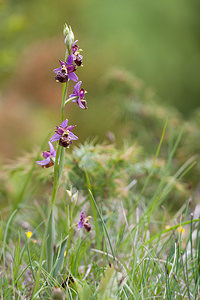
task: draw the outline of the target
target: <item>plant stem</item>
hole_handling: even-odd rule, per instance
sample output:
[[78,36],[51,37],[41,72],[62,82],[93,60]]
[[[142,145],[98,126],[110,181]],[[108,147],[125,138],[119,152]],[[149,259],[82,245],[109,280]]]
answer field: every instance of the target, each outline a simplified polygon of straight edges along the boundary
[[[53,190],[52,194],[51,201],[49,216],[47,223],[46,234],[46,240],[47,262],[47,270],[50,274],[53,266],[53,258],[54,254],[53,249],[55,241],[55,232],[54,211],[54,206],[56,201],[56,197],[63,171],[64,164],[65,158],[65,148],[58,145],[56,155],[54,166],[54,179]],[[67,82],[63,84],[62,94],[61,111],[61,122],[65,121],[64,120],[64,109],[66,104],[65,102],[67,94],[68,82],[67,80]],[[69,54],[69,50],[67,49],[65,57],[65,61],[66,61]]]
[[65,121],[64,120],[64,113],[65,101],[67,93],[68,81],[67,82],[63,84],[62,96],[61,111],[61,122]]
[[58,188],[58,165],[59,167],[58,163],[60,151],[60,147],[58,144],[57,153],[56,151],[56,156],[54,168],[54,182],[52,195],[51,202],[51,206],[52,208],[55,202],[57,192]]
[[[59,184],[61,179],[64,165],[64,162],[65,148],[58,145],[55,162],[54,169],[54,183],[52,197],[51,201],[51,205],[53,208],[55,201],[56,197],[58,188],[59,188]],[[61,111],[61,122],[65,121],[64,120],[64,113],[65,101],[67,92],[68,82],[63,84],[62,96]],[[60,155],[60,159],[59,161],[59,157]]]
[[74,96],[74,97],[67,99],[64,104],[66,105],[68,103],[73,100],[78,99],[78,96]]

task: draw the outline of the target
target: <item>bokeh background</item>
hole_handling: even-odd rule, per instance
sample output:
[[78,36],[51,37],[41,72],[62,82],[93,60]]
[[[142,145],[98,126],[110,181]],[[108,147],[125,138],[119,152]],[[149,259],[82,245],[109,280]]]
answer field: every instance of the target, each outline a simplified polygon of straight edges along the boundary
[[[66,109],[66,116],[72,124],[78,124],[75,134],[80,137],[80,142],[96,137],[101,142],[108,137],[108,131],[114,134],[117,144],[121,143],[127,129],[126,118],[120,118],[121,111],[123,102],[130,96],[127,91],[130,87],[131,79],[135,88],[145,89],[142,98],[148,94],[150,98],[159,99],[160,105],[171,107],[182,120],[192,120],[199,106],[200,86],[199,82],[200,74],[200,2],[196,0],[191,1],[185,0],[168,1],[130,0],[119,1],[113,0],[106,1],[84,0],[71,1],[63,0],[0,0],[0,7],[0,107],[0,134],[1,140],[0,159],[22,156],[25,151],[31,151],[35,145],[40,145],[59,122],[59,116],[61,93],[62,88],[60,84],[55,83],[52,70],[58,66],[58,60],[64,58],[65,48],[62,31],[64,23],[70,24],[79,43],[80,48],[84,49],[84,67],[78,70],[78,75],[87,91],[88,110],[82,111],[74,104],[70,104]],[[165,119],[169,117],[166,112],[161,110],[156,113],[162,118],[158,134],[160,136]],[[138,94],[130,100],[138,104]],[[152,130],[147,122],[145,130]]]

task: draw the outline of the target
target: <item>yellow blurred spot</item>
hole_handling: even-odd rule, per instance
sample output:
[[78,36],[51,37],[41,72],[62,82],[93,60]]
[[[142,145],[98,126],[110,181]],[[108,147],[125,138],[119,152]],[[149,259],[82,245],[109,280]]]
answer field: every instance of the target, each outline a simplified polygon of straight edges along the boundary
[[65,258],[66,255],[66,251],[65,249],[64,256]]
[[171,226],[167,225],[166,224],[165,229],[169,229],[170,227]]
[[183,234],[185,231],[185,229],[181,226],[177,228],[177,230],[178,232]]
[[26,232],[26,234],[28,239],[32,236],[32,232],[30,231]]

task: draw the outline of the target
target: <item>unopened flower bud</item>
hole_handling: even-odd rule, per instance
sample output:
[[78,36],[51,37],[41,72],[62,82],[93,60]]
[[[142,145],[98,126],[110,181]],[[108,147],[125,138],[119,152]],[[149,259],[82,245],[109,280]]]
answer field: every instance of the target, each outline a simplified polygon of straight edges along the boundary
[[65,43],[67,47],[69,52],[70,52],[71,47],[72,49],[72,45],[74,42],[74,36],[73,32],[71,28],[71,26],[67,26],[67,24],[65,24],[64,27],[64,31],[63,31],[65,38]]
[[71,202],[75,202],[76,204],[78,197],[78,191],[75,191],[77,192],[73,194],[71,198]]
[[52,293],[51,295],[51,299],[54,300],[64,300],[64,296],[62,290],[59,288],[55,288]]

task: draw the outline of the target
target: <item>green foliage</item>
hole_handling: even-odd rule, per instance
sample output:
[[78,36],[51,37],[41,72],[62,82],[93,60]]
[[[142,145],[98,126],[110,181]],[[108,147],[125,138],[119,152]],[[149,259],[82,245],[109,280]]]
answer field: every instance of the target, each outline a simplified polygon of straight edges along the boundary
[[[1,84],[12,75],[14,70],[18,72],[19,55],[28,45],[32,47],[35,42],[57,36],[66,20],[73,26],[80,36],[84,37],[84,43],[88,51],[87,55],[88,59],[90,78],[90,88],[93,92],[92,98],[96,97],[96,79],[113,65],[133,71],[149,85],[154,87],[161,97],[172,104],[176,103],[181,111],[188,115],[188,111],[198,107],[199,91],[199,41],[199,4],[197,0],[191,1],[183,0],[160,2],[159,0],[153,1],[140,1],[126,0],[126,3],[113,1],[115,0],[97,2],[81,1],[72,2],[47,0],[31,0],[27,1],[21,0],[14,1],[8,0],[2,0],[0,4],[1,30],[0,36],[1,42],[0,60],[1,76]],[[95,72],[93,72],[93,64],[95,60]]]
[[[181,180],[181,174],[185,174],[192,161],[189,162],[177,169],[169,162],[172,158],[178,143],[174,144],[167,160],[159,158],[161,148],[166,154],[165,145],[158,147],[156,159],[148,158],[137,144],[133,146],[124,145],[121,149],[117,149],[113,144],[97,144],[88,142],[74,149],[67,158],[62,187],[57,197],[55,215],[56,240],[54,245],[47,245],[47,250],[54,251],[54,265],[46,272],[47,257],[45,253],[46,236],[44,232],[44,225],[47,219],[48,212],[39,195],[43,192],[43,199],[48,198],[50,186],[51,176],[45,179],[41,186],[41,176],[48,176],[53,171],[37,169],[32,173],[30,181],[26,188],[34,182],[35,188],[29,191],[29,201],[20,206],[20,210],[11,215],[8,221],[2,216],[2,237],[0,246],[3,250],[2,255],[1,297],[32,297],[32,299],[47,299],[58,294],[65,299],[127,299],[137,299],[154,297],[169,298],[177,297],[194,299],[198,297],[200,276],[199,271],[200,250],[199,243],[200,221],[196,212],[194,218],[189,215],[195,209],[195,202],[191,204],[189,198],[190,194]],[[92,231],[87,233],[84,228],[78,230],[77,225],[80,213],[84,207],[86,216],[91,215],[89,221],[92,226]],[[180,210],[174,212],[169,210],[167,201],[176,201],[181,197]],[[27,167],[22,164],[19,168],[15,168],[15,173],[26,177]],[[29,229],[33,234],[28,240],[23,233]],[[79,194],[73,197],[74,189],[78,189]],[[4,192],[9,196],[9,189]],[[25,195],[27,190],[22,186]],[[6,176],[13,176],[12,172]],[[95,219],[98,224],[95,228]],[[98,235],[95,229],[99,228]],[[162,209],[161,203],[165,204]]]
[[[200,214],[198,202],[199,196],[197,185],[200,172],[196,153],[200,150],[196,141],[199,137],[199,123],[198,114],[183,128],[183,120],[176,110],[161,104],[136,78],[132,78],[129,73],[115,71],[102,84],[109,97],[112,90],[113,104],[116,108],[115,117],[121,125],[116,130],[122,138],[115,144],[112,138],[106,143],[87,142],[73,149],[66,157],[61,186],[56,196],[54,212],[48,217],[49,210],[48,203],[52,192],[53,168],[44,169],[34,166],[40,152],[44,147],[5,166],[0,174],[2,201],[10,202],[1,209],[1,228],[0,232],[1,266],[0,297],[7,299],[22,299],[27,297],[31,299],[48,299],[57,297],[69,299],[140,299],[144,298],[179,299],[198,299],[200,278],[199,266],[200,258],[199,238],[200,228]],[[93,229],[88,233],[83,226],[80,231],[77,226],[83,209]],[[25,234],[29,231],[33,232],[31,236]],[[44,228],[48,222],[47,232]],[[192,181],[192,187],[187,184]]]

